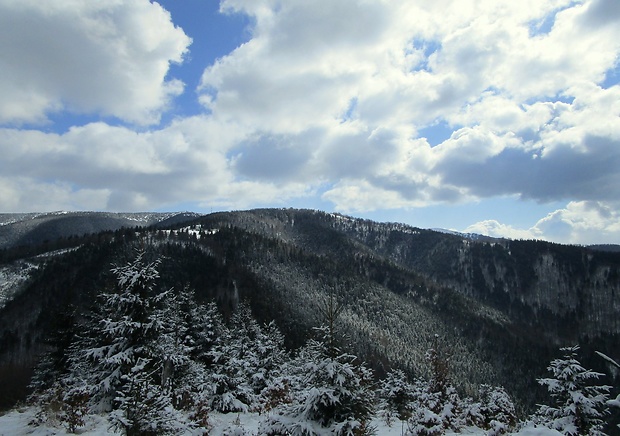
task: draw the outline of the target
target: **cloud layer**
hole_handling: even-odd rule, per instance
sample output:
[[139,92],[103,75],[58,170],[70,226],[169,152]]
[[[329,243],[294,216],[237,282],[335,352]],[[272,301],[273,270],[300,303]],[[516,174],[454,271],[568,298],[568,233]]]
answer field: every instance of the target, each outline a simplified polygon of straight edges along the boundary
[[[519,229],[490,220],[470,225],[469,231],[520,237],[545,237],[564,242],[620,241],[620,86],[609,78],[617,74],[620,51],[620,9],[616,0],[438,1],[332,1],[222,0],[221,13],[247,15],[252,21],[250,41],[205,67],[197,92],[205,113],[154,127],[184,86],[168,74],[171,62],[181,63],[191,41],[160,5],[146,1],[96,3],[73,0],[46,6],[37,2],[0,0],[0,91],[7,97],[0,100],[0,170],[0,209],[9,210],[64,208],[130,210],[160,208],[181,202],[231,208],[278,205],[305,198],[328,202],[340,211],[357,213],[384,208],[414,208],[437,204],[462,204],[500,196],[536,202],[565,202],[566,207],[534,220],[531,228]],[[51,114],[67,112],[113,117],[121,121],[120,127],[102,121],[75,127],[66,132],[19,128],[20,124],[44,123]],[[440,126],[449,133],[437,142],[425,135]]]
[[140,124],[155,124],[171,98],[183,92],[183,83],[177,80],[165,80],[170,62],[180,62],[191,41],[181,30],[173,25],[167,12],[157,4],[147,0],[94,2],[83,0],[57,0],[53,2],[0,0],[0,93],[3,97],[0,101],[0,123],[40,123],[46,121],[49,114],[65,110],[77,113],[96,113]]

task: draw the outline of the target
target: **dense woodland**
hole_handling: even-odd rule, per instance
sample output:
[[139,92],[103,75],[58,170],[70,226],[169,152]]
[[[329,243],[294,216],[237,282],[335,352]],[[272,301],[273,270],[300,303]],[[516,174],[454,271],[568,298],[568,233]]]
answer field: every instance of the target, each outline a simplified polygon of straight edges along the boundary
[[[601,374],[598,384],[616,386],[614,361],[618,348],[619,254],[533,241],[482,241],[394,224],[382,224],[314,211],[258,210],[217,214],[146,228],[134,228],[61,238],[39,244],[9,247],[0,252],[3,266],[29,259],[37,268],[0,312],[0,387],[2,406],[8,407],[30,395],[42,404],[57,401],[68,403],[64,419],[78,419],[82,405],[117,411],[119,427],[131,429],[127,420],[134,386],[152,386],[155,392],[140,397],[159,399],[150,406],[180,412],[160,425],[173,432],[172,422],[190,426],[207,425],[209,410],[273,410],[264,427],[275,434],[289,433],[294,422],[326,428],[364,432],[369,415],[382,409],[388,419],[401,419],[412,434],[469,423],[499,431],[526,419],[558,420],[557,410],[540,409],[538,404],[549,404],[550,384],[536,382],[553,370],[548,362],[573,360]],[[306,406],[316,399],[300,387],[308,386],[309,364],[316,372],[312,383],[338,397],[333,389],[346,389],[354,409],[322,421]],[[130,332],[103,322],[118,322],[122,298],[137,292],[148,307],[139,315],[144,332]],[[130,345],[136,353],[109,362],[100,356],[123,347],[113,341],[117,338],[150,338],[147,343]],[[151,271],[140,293],[127,282],[128,271]],[[79,368],[90,379],[75,381],[75,365],[90,362],[90,368]],[[388,399],[396,388],[406,391],[408,400]],[[343,370],[345,388],[328,377]],[[438,415],[428,422],[415,414],[425,410]],[[369,403],[356,403],[353,385]],[[497,417],[494,402],[510,405]],[[123,370],[115,372],[112,365],[126,359]],[[612,357],[602,359],[595,350]]]

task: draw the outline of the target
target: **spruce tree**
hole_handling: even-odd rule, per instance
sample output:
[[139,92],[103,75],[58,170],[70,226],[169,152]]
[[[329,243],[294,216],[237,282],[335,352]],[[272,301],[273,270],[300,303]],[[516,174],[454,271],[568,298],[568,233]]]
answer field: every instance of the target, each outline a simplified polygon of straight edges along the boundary
[[448,430],[457,430],[464,422],[462,402],[455,388],[451,383],[449,371],[449,356],[440,347],[439,336],[435,335],[433,345],[426,353],[426,359],[429,363],[431,371],[431,379],[427,382],[418,379],[415,385],[416,390],[414,411],[409,423],[409,430],[412,435],[436,435],[443,434]]
[[291,402],[282,404],[274,415],[267,418],[260,429],[264,434],[320,435],[328,432],[338,435],[361,435],[372,434],[370,423],[375,407],[375,389],[372,371],[358,361],[356,356],[342,352],[338,346],[339,340],[336,331],[337,319],[342,310],[342,306],[338,305],[331,292],[322,310],[324,325],[317,329],[320,340],[311,340],[301,349],[292,365],[293,370],[291,377],[293,394]]
[[230,326],[222,330],[222,339],[215,344],[209,355],[213,362],[209,376],[210,402],[211,407],[215,410],[226,413],[231,412],[248,412],[257,406],[257,399],[252,386],[251,374],[256,367],[256,361],[253,350],[253,342],[259,327],[253,318],[249,309],[245,304],[239,304],[231,319]]
[[387,424],[391,425],[394,418],[400,420],[402,424],[408,420],[412,415],[413,411],[413,402],[415,398],[414,387],[407,379],[405,373],[401,370],[395,369],[388,373],[386,378],[382,382],[379,391],[379,395],[381,399],[381,413]]
[[371,434],[370,420],[374,412],[375,392],[372,372],[364,365],[356,362],[356,357],[344,353],[332,358],[329,354],[329,345],[312,339],[299,353],[293,366],[296,370],[292,376],[293,382],[293,399],[291,403],[281,405],[274,414],[266,419],[261,429],[265,434],[316,435],[329,433],[339,435],[360,435]]
[[467,423],[488,431],[489,436],[505,434],[513,428],[517,422],[517,418],[514,403],[503,387],[495,387],[484,384],[479,387],[479,402],[466,401],[465,408],[465,418]]
[[110,417],[115,426],[122,429],[128,434],[158,434],[167,432],[183,422],[183,418],[173,409],[170,395],[161,383],[166,359],[157,345],[165,326],[155,311],[167,294],[156,289],[156,282],[159,277],[158,268],[161,260],[147,261],[145,252],[140,250],[134,260],[122,266],[113,267],[112,271],[118,280],[116,292],[104,292],[101,296],[102,304],[95,332],[90,336],[91,344],[82,352],[91,363],[91,382],[96,387],[93,393],[97,406],[103,410],[111,410]]
[[563,358],[553,360],[547,369],[552,373],[552,377],[538,379],[539,384],[546,386],[553,400],[553,405],[541,405],[535,416],[536,421],[570,436],[583,435],[603,435],[602,429],[604,424],[603,417],[607,413],[606,404],[610,387],[602,385],[591,384],[604,374],[585,369],[577,359],[578,346],[560,348],[564,354]]

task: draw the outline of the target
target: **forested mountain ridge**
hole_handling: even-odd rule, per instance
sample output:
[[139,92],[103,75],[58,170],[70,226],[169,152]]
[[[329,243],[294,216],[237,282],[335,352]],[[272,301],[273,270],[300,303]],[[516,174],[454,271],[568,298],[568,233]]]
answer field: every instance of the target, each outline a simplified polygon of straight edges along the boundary
[[[287,209],[266,209],[241,212],[217,213],[157,227],[110,231],[73,240],[74,249],[43,260],[23,289],[0,313],[0,383],[17,382],[22,373],[22,388],[39,354],[49,348],[62,348],[62,340],[55,334],[91,309],[97,293],[110,287],[110,268],[128,258],[136,247],[148,248],[152,256],[161,256],[160,276],[165,288],[193,288],[201,301],[215,300],[224,314],[230,314],[239,301],[247,299],[256,317],[263,322],[275,320],[290,346],[299,346],[308,338],[311,328],[321,323],[321,310],[330,297],[343,307],[338,326],[347,338],[344,345],[368,362],[380,374],[395,366],[416,375],[429,374],[424,355],[438,336],[444,349],[451,351],[451,370],[456,383],[465,391],[482,382],[505,386],[522,404],[531,405],[536,399],[536,380],[560,345],[581,344],[584,352],[592,356],[595,348],[613,357],[618,349],[617,294],[619,283],[620,255],[533,241],[475,242],[462,237],[398,224],[384,224],[316,211]],[[15,259],[5,250],[3,259]]]
[[366,252],[420,275],[428,282],[447,287],[498,309],[505,315],[533,324],[545,324],[547,331],[561,339],[577,341],[583,335],[620,334],[620,320],[616,315],[620,309],[620,301],[616,296],[620,290],[620,257],[619,253],[531,240],[473,239],[457,234],[451,234],[416,228],[396,223],[379,223],[333,214],[324,214],[317,212],[287,210],[256,210],[231,216],[231,222],[250,231],[263,232],[313,250],[318,253],[326,250],[334,252],[349,244],[361,255]]
[[178,221],[184,221],[190,218],[195,218],[199,214],[191,213],[180,213],[176,212],[168,213],[122,213],[100,212],[68,212],[61,211],[48,213],[0,214],[0,249],[5,249],[13,247],[39,245],[46,241],[50,242],[58,239],[79,236],[106,231],[112,231],[127,227],[148,226],[159,224],[168,225]]

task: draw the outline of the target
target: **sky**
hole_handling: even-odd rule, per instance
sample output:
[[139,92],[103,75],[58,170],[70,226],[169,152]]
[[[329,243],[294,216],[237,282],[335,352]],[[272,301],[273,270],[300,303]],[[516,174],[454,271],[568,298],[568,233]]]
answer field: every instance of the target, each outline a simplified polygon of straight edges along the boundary
[[212,211],[275,207],[311,208],[371,219],[520,239],[539,239],[572,244],[620,243],[620,2],[616,0],[241,0],[107,0],[0,0],[0,212],[95,211]]

